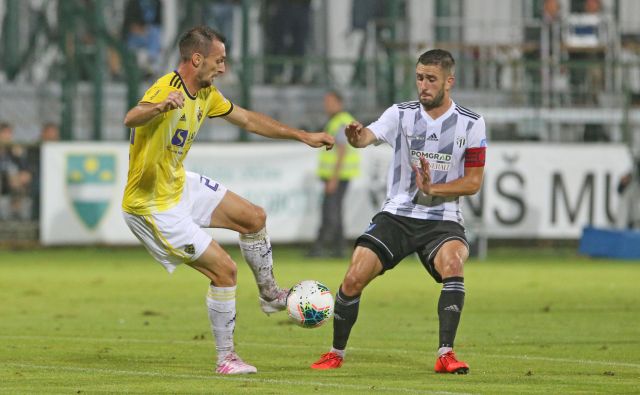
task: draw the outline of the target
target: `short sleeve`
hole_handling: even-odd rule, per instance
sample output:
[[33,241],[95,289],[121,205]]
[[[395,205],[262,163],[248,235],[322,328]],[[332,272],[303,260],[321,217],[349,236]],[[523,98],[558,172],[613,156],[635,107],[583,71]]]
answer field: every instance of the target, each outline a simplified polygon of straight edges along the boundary
[[471,148],[486,147],[487,145],[486,135],[485,124],[484,118],[481,117],[473,124],[467,136],[468,143],[467,144],[467,148]]
[[465,168],[484,167],[486,159],[486,149],[487,145],[486,138],[485,123],[483,118],[479,118],[471,127],[467,135],[467,147],[465,151],[464,166]]
[[170,92],[179,90],[176,88],[171,86],[165,85],[164,86],[157,83],[149,88],[146,92],[143,97],[138,103],[159,103],[165,100],[168,96]]
[[210,93],[209,102],[210,103],[209,110],[206,117],[212,118],[228,115],[233,109],[233,103],[227,99],[213,86]]
[[393,105],[386,110],[379,118],[379,119],[367,126],[375,135],[379,142],[385,142],[391,145],[395,142],[397,132],[399,115],[399,111],[396,105]]

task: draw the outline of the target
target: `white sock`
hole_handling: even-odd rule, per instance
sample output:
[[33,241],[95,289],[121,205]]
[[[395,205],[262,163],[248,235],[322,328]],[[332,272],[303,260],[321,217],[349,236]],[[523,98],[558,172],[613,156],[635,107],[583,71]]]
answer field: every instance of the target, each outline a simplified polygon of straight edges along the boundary
[[335,353],[340,356],[340,357],[344,359],[346,352],[346,350],[339,350],[332,347],[330,351],[331,352]]
[[438,356],[441,356],[453,350],[451,347],[440,347],[438,351]]
[[256,233],[240,235],[239,245],[243,256],[253,272],[259,290],[260,296],[268,300],[272,300],[276,298],[278,289],[273,273],[273,265],[272,250],[269,237],[266,232],[266,227]]
[[236,311],[236,302],[235,300],[236,286],[230,287],[217,287],[211,284],[206,299],[208,309],[208,313],[213,335],[216,343],[217,358],[218,364],[231,352],[234,350],[234,343],[233,336],[235,327]]

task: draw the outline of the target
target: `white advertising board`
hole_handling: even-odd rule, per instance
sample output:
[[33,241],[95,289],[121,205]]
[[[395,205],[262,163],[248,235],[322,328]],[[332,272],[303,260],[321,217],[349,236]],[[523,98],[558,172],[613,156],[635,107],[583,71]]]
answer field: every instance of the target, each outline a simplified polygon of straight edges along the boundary
[[498,238],[531,238],[580,239],[583,227],[589,224],[600,227],[614,226],[618,203],[617,185],[620,177],[632,169],[632,159],[628,148],[622,145],[603,144],[495,144],[489,146],[482,193],[467,200],[464,214],[470,221],[474,216],[481,217],[488,237]]
[[[562,145],[493,143],[489,146],[484,184],[481,193],[465,201],[464,212],[468,223],[477,227],[481,221],[486,236],[501,238],[579,238],[584,225],[606,226],[614,224],[618,199],[616,188],[619,178],[631,168],[631,158],[627,148],[621,145]],[[41,242],[46,245],[65,244],[134,244],[138,242],[123,222],[120,207],[120,202],[126,179],[128,159],[128,143],[50,143],[43,146],[42,173]],[[266,210],[268,231],[274,242],[310,241],[314,238],[319,224],[322,185],[315,176],[316,151],[298,143],[254,143],[250,144],[198,144],[193,146],[185,163],[189,170],[205,174]],[[384,200],[387,168],[392,155],[388,146],[363,149],[362,176],[352,183],[344,203],[345,234],[354,239],[363,231]],[[215,239],[222,243],[235,243],[237,236],[233,231],[212,230]]]

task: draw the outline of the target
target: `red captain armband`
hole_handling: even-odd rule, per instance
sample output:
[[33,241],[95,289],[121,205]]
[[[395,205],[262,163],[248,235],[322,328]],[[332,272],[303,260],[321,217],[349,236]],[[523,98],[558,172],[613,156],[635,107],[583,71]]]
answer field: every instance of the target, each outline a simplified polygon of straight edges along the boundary
[[477,147],[471,148],[466,149],[465,156],[465,167],[484,167],[485,163],[486,147]]

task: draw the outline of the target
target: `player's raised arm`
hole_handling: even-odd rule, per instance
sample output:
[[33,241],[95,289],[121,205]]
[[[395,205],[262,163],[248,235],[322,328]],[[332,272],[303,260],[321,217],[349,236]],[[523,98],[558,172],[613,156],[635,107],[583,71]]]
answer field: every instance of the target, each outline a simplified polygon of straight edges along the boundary
[[348,124],[345,128],[345,133],[347,137],[349,144],[356,148],[363,148],[377,141],[377,139],[373,132],[369,129],[364,127],[360,122],[355,121]]
[[126,115],[124,121],[125,126],[130,128],[142,126],[157,116],[161,114],[184,106],[184,94],[180,91],[173,91],[168,94],[166,99],[157,103],[140,103],[131,109]]
[[234,106],[233,110],[228,115],[224,116],[226,120],[253,133],[270,138],[298,140],[314,148],[325,146],[328,150],[332,148],[335,142],[332,136],[324,132],[318,133],[311,133],[298,129],[289,126],[277,121],[272,118],[258,112],[250,111],[238,106]]

